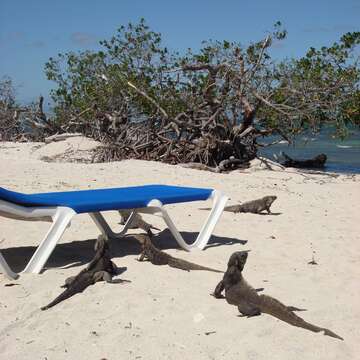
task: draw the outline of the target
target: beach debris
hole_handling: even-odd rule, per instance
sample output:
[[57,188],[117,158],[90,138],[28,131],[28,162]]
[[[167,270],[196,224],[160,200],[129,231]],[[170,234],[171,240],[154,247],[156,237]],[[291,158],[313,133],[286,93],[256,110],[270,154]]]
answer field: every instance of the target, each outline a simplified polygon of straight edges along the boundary
[[52,142],[56,142],[65,140],[72,137],[78,137],[84,135],[81,133],[64,133],[60,134],[56,134],[45,138],[44,141],[47,144]]
[[184,168],[189,168],[197,170],[208,171],[216,173],[220,173],[220,169],[217,167],[211,167],[201,163],[190,162],[188,163],[179,163],[178,165]]
[[[265,210],[269,213],[267,214],[272,214],[270,208],[272,204],[277,198],[277,196],[265,196],[265,197],[240,204],[227,206],[224,209],[224,211],[238,213],[240,212],[245,213],[249,213],[260,214]],[[211,210],[211,208],[202,208],[199,210]]]
[[[143,219],[140,214],[136,213],[135,213],[131,222],[130,228],[133,229],[138,228],[142,230],[143,230],[151,236],[153,235],[151,229],[154,229],[160,231],[160,229],[148,223],[144,220]],[[133,211],[134,210],[120,210],[118,211],[121,217],[120,225],[125,225]]]
[[263,295],[259,295],[254,288],[245,281],[242,274],[248,255],[248,251],[238,251],[233,253],[229,259],[227,270],[221,280],[216,287],[213,295],[217,298],[223,298],[222,293],[225,289],[225,296],[226,300],[229,304],[237,306],[240,313],[244,316],[250,317],[259,315],[262,313],[266,313],[275,317],[294,326],[303,328],[315,332],[324,332],[324,335],[330,336],[342,340],[343,338],[328,329],[316,326],[307,322],[295,314],[294,311],[305,311],[305,309],[301,309],[291,306],[287,306],[271,296]]
[[182,259],[176,258],[155,247],[152,242],[149,235],[145,234],[137,234],[132,236],[141,244],[142,250],[140,255],[138,261],[143,261],[147,260],[156,265],[167,265],[171,267],[176,268],[187,271],[196,270],[201,270],[214,272],[223,273],[223,271],[218,270],[192,263]]
[[[99,236],[95,244],[95,255],[87,267],[80,272],[77,276],[73,277],[67,278],[63,287],[67,289],[46,306],[42,307],[41,310],[46,310],[76,294],[84,291],[89,286],[94,284],[99,281],[112,282],[112,277],[117,275],[117,267],[111,260],[109,248],[107,239],[102,235]],[[129,282],[125,280],[116,281],[118,282]]]
[[217,332],[215,331],[210,331],[203,333],[208,336],[209,335],[214,334]]
[[313,251],[312,260],[308,262],[308,264],[313,265],[318,265],[318,264],[315,259],[314,257],[314,253]]
[[311,159],[301,160],[297,160],[293,159],[283,152],[282,154],[285,159],[285,162],[281,164],[286,167],[303,168],[323,168],[327,159],[327,155],[322,153],[318,155]]
[[205,164],[201,163],[192,162],[184,163],[179,163],[178,165],[185,168],[189,168],[199,170],[208,171],[216,173],[222,173],[240,169],[246,169],[250,167],[250,163],[249,162],[245,162],[242,160],[237,159],[233,156],[232,156],[228,159],[222,160],[219,164],[219,165],[215,167],[211,167]]

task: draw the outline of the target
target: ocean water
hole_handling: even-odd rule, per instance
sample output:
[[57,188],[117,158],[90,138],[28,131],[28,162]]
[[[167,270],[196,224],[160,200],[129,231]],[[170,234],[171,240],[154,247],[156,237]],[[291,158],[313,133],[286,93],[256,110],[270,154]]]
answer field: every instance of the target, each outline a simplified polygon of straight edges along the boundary
[[[355,129],[351,130],[350,136],[343,140],[332,138],[332,133],[331,129],[326,129],[316,135],[308,134],[299,137],[294,144],[288,145],[288,143],[278,144],[261,149],[260,154],[272,160],[275,160],[274,154],[280,159],[283,160],[280,154],[283,151],[291,157],[298,159],[304,159],[311,158],[321,153],[325,153],[327,155],[327,159],[324,170],[329,172],[348,173],[360,173],[360,129]],[[272,142],[270,138],[268,142]]]

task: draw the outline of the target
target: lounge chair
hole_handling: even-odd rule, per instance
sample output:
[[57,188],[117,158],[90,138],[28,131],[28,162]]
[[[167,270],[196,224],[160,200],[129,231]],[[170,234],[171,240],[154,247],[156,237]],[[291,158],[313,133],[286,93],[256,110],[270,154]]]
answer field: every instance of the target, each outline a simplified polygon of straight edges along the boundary
[[[162,217],[180,246],[188,251],[194,248],[203,249],[207,243],[227,201],[227,197],[218,191],[210,189],[170,186],[163,185],[148,185],[141,186],[62,192],[57,192],[33,194],[24,194],[0,188],[0,215],[21,220],[40,221],[49,221],[54,222],[22,272],[39,273],[42,269],[74,215],[82,213],[88,213],[102,233],[109,238],[121,238],[129,228],[136,213],[158,214]],[[164,205],[202,200],[213,199],[213,207],[196,240],[191,244],[186,243],[165,210]],[[105,210],[133,209],[133,211],[119,234],[113,232],[100,212]],[[19,275],[12,271],[0,251],[0,271],[10,278],[15,278]]]

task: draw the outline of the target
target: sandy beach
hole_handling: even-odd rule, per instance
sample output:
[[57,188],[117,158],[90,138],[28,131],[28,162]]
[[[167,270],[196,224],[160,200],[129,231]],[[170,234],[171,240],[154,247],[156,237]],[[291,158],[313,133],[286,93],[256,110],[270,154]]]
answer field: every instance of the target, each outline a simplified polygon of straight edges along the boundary
[[[205,251],[184,252],[180,249],[160,218],[151,215],[144,218],[162,230],[153,238],[156,245],[170,254],[203,265],[224,270],[229,257],[234,251],[251,250],[243,275],[249,283],[286,304],[308,309],[300,314],[308,322],[331,329],[346,340],[341,341],[292,326],[265,314],[250,319],[239,316],[237,308],[209,295],[221,278],[221,274],[202,271],[187,272],[165,266],[135,261],[141,247],[130,237],[112,243],[113,260],[123,271],[118,277],[132,282],[124,284],[97,283],[46,312],[39,309],[60,294],[65,278],[77,274],[92,257],[94,242],[99,232],[88,215],[76,216],[50,258],[42,275],[22,274],[18,280],[10,281],[0,274],[0,358],[5,360],[32,359],[54,360],[61,359],[182,359],[294,359],[358,359],[360,350],[360,282],[360,175],[343,175],[335,176],[298,173],[294,170],[268,170],[258,162],[248,170],[217,174],[153,162],[130,160],[120,162],[92,164],[77,162],[63,162],[73,159],[87,161],[91,157],[89,151],[95,144],[84,139],[73,139],[57,143],[0,143],[0,187],[25,193],[153,184],[165,184],[219,189],[230,197],[228,205],[274,194],[278,197],[271,209],[278,215],[236,214],[224,212]],[[21,271],[50,225],[42,222],[22,222],[0,217],[0,250],[14,270]],[[194,239],[208,213],[200,208],[209,203],[196,202],[168,206],[169,212],[187,239]],[[109,222],[120,229],[118,213],[110,212],[105,214]],[[318,265],[308,264],[313,258]]]

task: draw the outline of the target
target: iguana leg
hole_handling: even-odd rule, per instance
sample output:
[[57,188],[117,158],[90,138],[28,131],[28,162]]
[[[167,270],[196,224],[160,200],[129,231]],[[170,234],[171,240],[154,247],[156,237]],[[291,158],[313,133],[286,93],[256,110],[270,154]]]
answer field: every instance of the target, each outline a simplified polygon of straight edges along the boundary
[[74,280],[76,276],[71,276],[73,277],[69,277],[65,280],[65,284],[60,287],[64,288],[68,288]]
[[100,281],[105,281],[108,283],[118,283],[116,284],[123,283],[128,283],[132,282],[130,280],[118,279],[113,280],[112,277],[112,276],[109,272],[105,271],[100,271],[96,273],[95,274],[94,276],[95,282]]
[[245,301],[240,301],[238,304],[238,309],[241,314],[245,316],[250,317],[261,315],[261,313],[260,309],[256,307]]
[[266,209],[268,213],[268,214],[272,214],[270,208],[271,207],[267,207]]
[[113,275],[117,275],[119,270],[115,263],[111,262],[112,268],[112,273]]
[[222,293],[225,287],[224,284],[223,280],[221,280],[216,287],[212,295],[216,298],[224,298],[224,295],[223,297]]
[[103,271],[97,271],[99,272],[95,272],[93,276],[95,282],[101,281],[112,282],[112,276],[109,272]]
[[144,250],[139,256],[137,260],[141,262],[144,261],[148,260],[146,254]]

